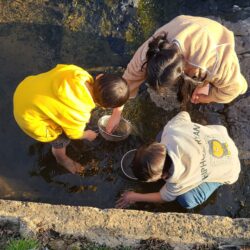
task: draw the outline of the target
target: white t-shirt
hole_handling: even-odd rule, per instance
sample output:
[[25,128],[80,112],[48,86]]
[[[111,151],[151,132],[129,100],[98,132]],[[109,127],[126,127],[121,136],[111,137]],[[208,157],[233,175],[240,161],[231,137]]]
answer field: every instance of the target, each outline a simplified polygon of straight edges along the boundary
[[162,199],[166,201],[172,201],[178,196],[189,191],[204,182],[216,182],[228,184],[234,183],[238,178],[240,171],[240,162],[238,156],[238,151],[233,141],[229,136],[225,127],[220,125],[209,125],[205,126],[192,122],[188,113],[186,112],[181,112],[171,120],[170,120],[164,128],[161,139],[161,143],[165,144],[169,155],[173,162],[173,173],[170,178],[167,179],[165,184],[160,191]]

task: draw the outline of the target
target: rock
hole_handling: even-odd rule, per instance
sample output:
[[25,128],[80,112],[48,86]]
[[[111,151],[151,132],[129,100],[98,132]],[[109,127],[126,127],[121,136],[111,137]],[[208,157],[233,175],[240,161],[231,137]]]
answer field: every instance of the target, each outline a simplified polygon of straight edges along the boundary
[[176,93],[171,91],[170,90],[167,96],[162,96],[158,95],[155,91],[150,88],[147,89],[147,90],[149,94],[151,99],[155,104],[156,106],[161,108],[167,111],[171,111],[175,109],[180,108],[180,104],[177,100]]
[[235,36],[248,36],[250,32],[249,33],[250,20],[249,20],[250,18],[247,19],[238,21],[238,22],[223,21],[223,25],[224,25],[229,29],[233,31]]
[[67,250],[81,250],[82,249],[82,245],[81,242],[77,241],[78,242],[75,242],[71,244],[67,247]]
[[227,113],[227,120],[229,127],[229,131],[231,136],[234,140],[239,150],[239,155],[241,159],[250,159],[250,128],[249,124],[250,118],[250,96],[240,100],[233,105],[228,108]]
[[[249,57],[247,57],[243,58],[240,62],[241,67],[241,71],[244,76],[246,79],[248,83],[248,87],[250,83],[250,66],[249,68],[250,62],[250,48],[249,50]],[[250,40],[249,43],[250,45]],[[250,39],[250,36],[249,37]]]
[[237,5],[233,5],[233,12],[240,11],[242,10],[241,7],[240,7]]
[[234,32],[235,40],[235,46],[236,52],[240,57],[242,56],[244,57],[250,54],[250,31],[249,33],[250,27],[250,18],[247,18],[249,19],[242,20],[235,23],[227,21],[222,23],[225,25],[225,26]]
[[[34,234],[40,231],[41,225],[37,226],[37,222],[41,222],[44,230],[53,228],[59,238],[50,240],[48,247],[52,249],[61,250],[67,249],[67,237],[61,238],[64,235],[73,235],[74,237],[85,238],[89,241],[94,242],[100,245],[106,245],[110,247],[127,246],[135,246],[142,240],[146,240],[153,237],[160,240],[176,246],[182,245],[205,244],[218,244],[223,240],[229,243],[240,242],[243,244],[249,242],[250,232],[250,219],[245,218],[235,219],[219,216],[204,216],[196,214],[172,213],[153,213],[142,211],[133,210],[109,209],[103,210],[95,208],[78,206],[79,207],[58,205],[53,205],[31,202],[33,203],[0,200],[0,217],[11,218],[19,218],[20,222],[26,230]],[[243,208],[249,208],[247,205]],[[19,233],[23,236],[22,232]]]
[[50,241],[49,246],[52,250],[60,250],[58,249],[63,250],[67,250],[67,247],[64,241],[60,239],[56,240],[54,240]]

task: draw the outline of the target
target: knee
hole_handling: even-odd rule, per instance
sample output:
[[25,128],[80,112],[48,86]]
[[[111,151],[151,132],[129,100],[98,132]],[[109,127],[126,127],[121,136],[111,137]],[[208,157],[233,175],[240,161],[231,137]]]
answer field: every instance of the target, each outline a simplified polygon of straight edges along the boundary
[[183,208],[188,209],[192,209],[199,205],[200,205],[200,204],[196,202],[196,201],[191,198],[192,199],[189,199],[185,196],[183,195],[181,195],[177,197],[177,201]]
[[201,184],[197,187],[177,197],[177,201],[178,201],[180,205],[187,209],[192,209],[206,201],[217,188],[223,184],[215,182],[213,183],[203,183]]

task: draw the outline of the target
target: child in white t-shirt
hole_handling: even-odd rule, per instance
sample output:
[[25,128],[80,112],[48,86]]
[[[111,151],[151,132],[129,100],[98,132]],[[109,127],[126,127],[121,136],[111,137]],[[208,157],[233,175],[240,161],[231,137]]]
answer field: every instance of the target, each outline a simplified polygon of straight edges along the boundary
[[163,178],[166,182],[159,192],[143,194],[132,192],[125,192],[118,201],[116,207],[119,208],[125,207],[134,202],[155,202],[172,201],[176,199],[182,206],[188,209],[192,208],[202,203],[222,184],[233,184],[238,178],[240,170],[240,162],[238,156],[238,151],[233,141],[229,136],[225,127],[218,125],[212,125],[204,126],[192,122],[187,112],[181,112],[166,124],[161,136],[160,143],[156,142],[141,146],[136,152],[131,169],[132,171],[127,174],[141,181],[150,182],[156,181]]

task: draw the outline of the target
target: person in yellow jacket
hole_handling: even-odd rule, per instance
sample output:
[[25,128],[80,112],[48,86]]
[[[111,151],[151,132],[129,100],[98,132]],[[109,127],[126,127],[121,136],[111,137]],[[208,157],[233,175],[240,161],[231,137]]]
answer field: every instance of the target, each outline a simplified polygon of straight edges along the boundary
[[[130,97],[134,97],[136,94],[140,85],[146,80],[150,87],[162,94],[171,89],[178,93],[178,99],[182,102],[186,103],[191,100],[194,103],[209,103],[213,102],[220,103],[229,103],[238,96],[246,92],[248,85],[243,75],[241,74],[239,62],[235,50],[235,44],[233,32],[217,22],[207,18],[181,15],[177,17],[157,30],[151,37],[140,46],[129,63],[124,73],[123,77],[128,83],[130,91]],[[115,109],[107,127],[108,133],[119,122],[122,108]]]
[[52,148],[52,152],[58,163],[72,173],[82,172],[84,167],[71,159],[66,155],[66,148],[71,139],[86,139],[90,141],[96,139],[97,133],[91,130],[85,130],[86,123],[88,123],[91,115],[91,111],[98,105],[105,108],[114,108],[122,106],[127,100],[129,96],[129,90],[126,81],[121,77],[111,74],[101,74],[97,76],[95,80],[90,74],[80,67],[73,65],[57,65],[56,67],[45,73],[27,77],[19,84],[14,93],[14,116],[17,123],[22,130],[28,135],[38,141],[45,142],[51,142]]

